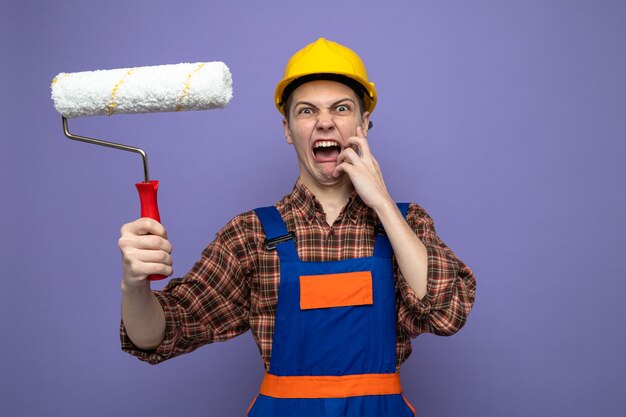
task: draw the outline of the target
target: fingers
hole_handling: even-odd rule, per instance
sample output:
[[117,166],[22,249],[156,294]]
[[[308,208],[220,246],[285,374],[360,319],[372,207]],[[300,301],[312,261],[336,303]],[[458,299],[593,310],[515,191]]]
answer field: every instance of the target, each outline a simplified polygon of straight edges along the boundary
[[134,255],[137,260],[148,263],[160,263],[169,266],[173,266],[173,261],[171,256],[168,252],[164,251],[156,250],[143,250],[139,249],[134,251]]
[[355,151],[357,151],[361,158],[368,160],[372,159],[372,156],[369,144],[361,127],[357,126],[356,131],[356,136],[349,137],[346,142],[351,146],[356,147]]
[[158,222],[149,218],[141,218],[126,224],[120,229],[120,239],[117,246],[124,247],[133,247],[141,249],[163,250],[170,253],[172,249],[170,242],[167,239],[167,233],[164,227]]
[[171,256],[172,246],[168,239],[166,229],[158,222],[149,218],[141,218],[121,227],[118,247],[122,253],[123,279],[128,287],[134,286],[145,280],[148,275],[158,274],[168,276],[173,273],[173,261]]
[[353,148],[346,148],[342,150],[342,152],[338,155],[337,160],[337,165],[338,165],[345,162],[353,164],[360,160],[359,156]]
[[170,254],[164,251],[129,249],[123,252],[123,267],[126,277],[139,277],[143,279],[147,275],[158,274],[168,276],[173,273],[173,260]]
[[123,266],[123,281],[127,288],[136,288],[146,282],[146,278],[151,275],[161,275],[167,277],[173,275],[173,269],[171,265],[169,265],[158,263],[148,263],[135,260],[131,260],[128,262],[124,262]]
[[351,179],[355,172],[355,167],[349,163],[348,162],[345,162],[338,164],[335,168],[333,172],[333,177],[338,178],[344,171],[349,177],[350,175]]
[[162,224],[151,218],[144,217],[131,222],[126,224],[122,227],[120,232],[123,236],[126,232],[127,233],[138,235],[144,235],[149,234],[159,236],[167,239],[167,233],[165,229]]
[[172,251],[172,245],[167,239],[154,235],[144,235],[124,234],[126,235],[121,235],[118,241],[118,247],[121,249],[129,248],[147,250],[160,250],[169,253]]
[[357,127],[356,130],[357,135],[347,138],[345,147],[338,157],[337,162],[338,165],[342,163],[347,162],[353,165],[358,165],[362,163],[373,166],[374,169],[378,169],[378,164],[372,154],[367,140],[364,136],[362,127]]

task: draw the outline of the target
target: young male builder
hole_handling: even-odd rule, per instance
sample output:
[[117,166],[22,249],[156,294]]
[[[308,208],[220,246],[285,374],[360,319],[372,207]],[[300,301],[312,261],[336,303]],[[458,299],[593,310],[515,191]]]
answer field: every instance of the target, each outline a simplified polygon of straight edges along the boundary
[[417,204],[396,204],[387,191],[379,166],[366,141],[372,112],[376,105],[377,93],[360,58],[349,48],[321,38],[293,55],[275,92],[275,105],[284,116],[283,125],[287,143],[295,147],[300,174],[292,192],[271,207],[257,209],[235,217],[217,235],[215,240],[203,251],[202,257],[182,279],[172,279],[163,291],[152,292],[146,276],[153,274],[172,275],[171,245],[162,225],[146,217],[122,226],[119,244],[123,257],[122,348],[152,365],[195,349],[208,343],[227,340],[250,329],[258,346],[267,372],[259,393],[249,411],[249,416],[414,416],[414,410],[403,397],[398,370],[411,353],[411,339],[424,332],[450,336],[463,326],[474,302],[476,282],[470,269],[436,236],[431,217]]

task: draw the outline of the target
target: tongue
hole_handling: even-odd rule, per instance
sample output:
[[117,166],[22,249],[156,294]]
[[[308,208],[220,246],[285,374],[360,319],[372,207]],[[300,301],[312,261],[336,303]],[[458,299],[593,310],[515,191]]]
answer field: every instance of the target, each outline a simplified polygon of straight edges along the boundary
[[338,147],[334,147],[318,148],[313,151],[318,162],[335,161],[339,155],[339,151]]

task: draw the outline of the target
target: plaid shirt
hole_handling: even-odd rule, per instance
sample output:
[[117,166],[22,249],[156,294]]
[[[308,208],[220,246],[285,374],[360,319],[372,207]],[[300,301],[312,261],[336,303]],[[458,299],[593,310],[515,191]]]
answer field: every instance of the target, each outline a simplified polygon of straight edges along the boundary
[[[280,276],[279,258],[276,251],[266,251],[263,245],[265,237],[260,221],[254,212],[250,211],[234,218],[217,234],[216,238],[203,252],[201,258],[183,278],[172,279],[164,290],[154,292],[164,310],[166,319],[165,339],[154,351],[139,351],[129,339],[122,323],[121,330],[122,350],[152,364],[192,351],[201,346],[216,341],[224,341],[250,330],[260,350],[265,369],[269,370]],[[394,269],[397,291],[397,329],[396,333],[397,369],[411,354],[411,339],[424,332],[450,336],[463,326],[474,302],[476,282],[472,273],[436,235],[432,219],[419,205],[411,203],[406,220],[428,250],[428,275],[427,294],[421,301],[402,276],[394,259]],[[295,231],[297,249],[302,262],[323,262],[372,256],[377,228],[380,224],[375,213],[354,193],[332,226],[328,225],[321,205],[310,191],[298,180],[291,194],[284,197],[276,206],[290,231]]]

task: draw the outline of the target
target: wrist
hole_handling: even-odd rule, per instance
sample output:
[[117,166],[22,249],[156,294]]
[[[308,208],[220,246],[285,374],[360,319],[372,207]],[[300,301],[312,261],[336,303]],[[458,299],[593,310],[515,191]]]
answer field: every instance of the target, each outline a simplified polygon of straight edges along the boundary
[[389,216],[394,214],[397,210],[397,206],[395,202],[391,198],[388,194],[383,198],[379,199],[379,202],[373,207],[372,207],[381,221]]
[[121,282],[121,288],[123,297],[141,297],[151,293],[151,288],[150,283],[147,279],[139,280],[132,280],[123,278]]

